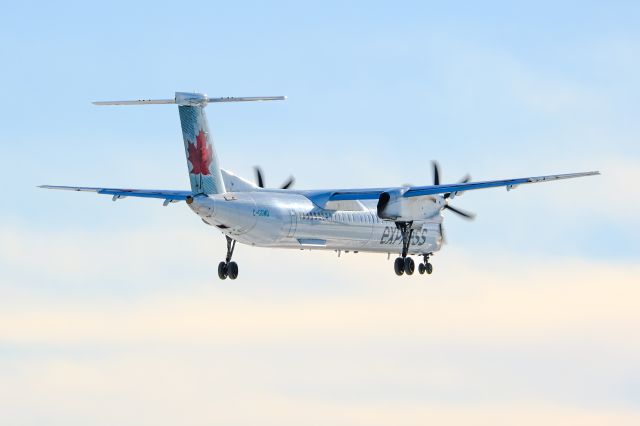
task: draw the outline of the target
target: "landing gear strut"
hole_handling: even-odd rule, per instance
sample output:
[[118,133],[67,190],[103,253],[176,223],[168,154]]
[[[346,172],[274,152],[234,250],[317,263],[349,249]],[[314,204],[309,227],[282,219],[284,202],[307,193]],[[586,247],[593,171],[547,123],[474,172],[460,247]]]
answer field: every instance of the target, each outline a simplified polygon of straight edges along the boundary
[[218,274],[219,278],[223,280],[227,278],[227,277],[233,280],[237,278],[238,274],[238,266],[236,262],[231,261],[232,257],[235,247],[236,241],[228,236],[225,236],[227,244],[227,252],[225,261],[219,263],[218,268]]
[[411,229],[412,222],[396,222],[396,227],[400,230],[402,238],[402,259],[406,258],[408,253],[410,242],[413,231],[412,227]]
[[401,257],[396,258],[394,264],[394,270],[397,275],[400,276],[404,274],[411,275],[415,272],[415,264],[412,258],[407,257],[413,231],[411,226],[413,222],[396,222],[396,225],[400,232],[402,237],[402,248]]

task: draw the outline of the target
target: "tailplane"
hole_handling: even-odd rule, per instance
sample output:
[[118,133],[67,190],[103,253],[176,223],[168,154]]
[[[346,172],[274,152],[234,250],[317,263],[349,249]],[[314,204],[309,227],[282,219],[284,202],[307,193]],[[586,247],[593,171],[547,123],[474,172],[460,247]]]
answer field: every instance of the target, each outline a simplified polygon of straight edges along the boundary
[[209,98],[206,94],[177,92],[174,99],[162,99],[158,100],[144,99],[128,101],[110,101],[94,102],[95,105],[137,105],[160,104],[177,104],[180,118],[186,157],[188,165],[191,188],[194,195],[207,194],[218,194],[227,192],[224,183],[217,155],[215,151],[204,109],[208,103],[280,100],[287,99],[283,96],[261,97],[235,97]]

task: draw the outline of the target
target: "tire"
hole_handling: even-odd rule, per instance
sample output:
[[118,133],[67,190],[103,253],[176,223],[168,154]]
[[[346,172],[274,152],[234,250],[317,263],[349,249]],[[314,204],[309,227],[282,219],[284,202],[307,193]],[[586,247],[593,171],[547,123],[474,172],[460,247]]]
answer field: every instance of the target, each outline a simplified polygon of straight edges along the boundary
[[223,280],[227,278],[227,266],[225,262],[220,262],[218,266],[218,275],[221,280]]
[[424,264],[422,263],[420,263],[418,267],[418,270],[421,275],[425,273],[426,272],[426,268]]
[[237,278],[238,274],[238,266],[236,262],[230,262],[227,267],[229,279],[235,280]]
[[395,259],[394,266],[394,270],[396,274],[396,275],[400,276],[404,274],[404,262],[403,258],[399,257]]
[[404,270],[405,274],[410,275],[414,274],[415,269],[415,265],[414,260],[410,257],[406,257],[404,260]]
[[426,270],[427,274],[432,274],[433,270],[433,268],[432,264],[428,263],[426,265]]

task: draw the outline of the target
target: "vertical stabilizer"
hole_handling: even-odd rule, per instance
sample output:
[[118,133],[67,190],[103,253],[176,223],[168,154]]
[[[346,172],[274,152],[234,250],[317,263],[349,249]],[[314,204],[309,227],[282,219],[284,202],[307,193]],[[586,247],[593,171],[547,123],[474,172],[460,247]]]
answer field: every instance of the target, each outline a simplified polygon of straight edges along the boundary
[[217,194],[226,192],[217,155],[214,148],[204,109],[208,102],[206,95],[191,93],[176,93],[175,100],[178,105],[186,157],[188,165],[191,188],[194,195],[203,194]]

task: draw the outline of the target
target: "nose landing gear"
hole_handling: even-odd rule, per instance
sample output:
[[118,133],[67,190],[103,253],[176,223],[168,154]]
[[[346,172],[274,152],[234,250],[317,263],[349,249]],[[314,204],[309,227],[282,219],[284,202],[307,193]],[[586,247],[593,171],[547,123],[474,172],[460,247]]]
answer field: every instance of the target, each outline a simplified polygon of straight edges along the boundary
[[420,274],[424,274],[425,273],[430,274],[433,272],[433,268],[432,264],[428,261],[430,254],[424,254],[424,262],[419,264],[419,265],[418,269]]
[[218,268],[218,274],[219,278],[223,280],[227,278],[234,280],[238,277],[238,266],[236,262],[231,261],[232,256],[235,248],[236,241],[226,235],[227,247],[227,253],[225,261],[219,263]]

